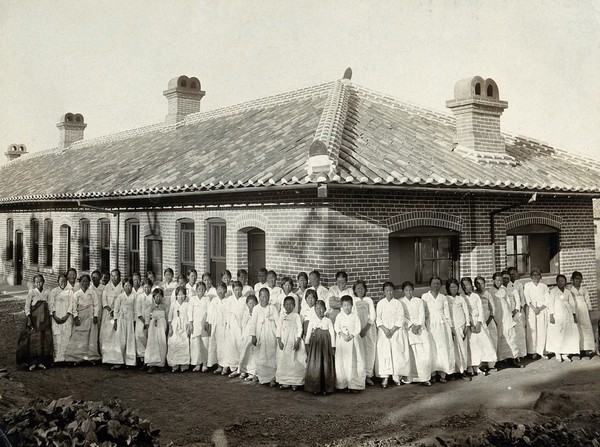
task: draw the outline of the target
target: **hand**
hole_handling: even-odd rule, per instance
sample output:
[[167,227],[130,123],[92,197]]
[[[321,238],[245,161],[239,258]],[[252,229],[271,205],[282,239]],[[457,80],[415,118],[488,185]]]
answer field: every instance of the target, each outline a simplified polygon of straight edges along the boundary
[[61,324],[61,319],[57,317],[55,313],[54,314],[53,312],[52,317],[57,324]]
[[147,330],[149,326],[149,324],[144,324],[144,329],[146,329]]
[[421,331],[421,326],[419,325],[413,325],[411,328],[412,333],[416,335],[419,335]]
[[282,341],[280,340],[278,340],[278,345],[280,350],[284,350],[284,345]]
[[533,305],[531,306],[534,311],[535,315],[537,315],[541,312],[541,308],[539,307],[533,306]]
[[[99,317],[95,316],[93,318],[93,324],[97,325],[98,323],[98,318]],[[75,318],[78,319],[78,317]]]
[[301,341],[300,337],[299,339],[298,337],[297,340],[295,342],[293,346],[293,350],[295,351],[299,350],[300,345]]
[[463,341],[466,337],[468,332],[468,328],[466,325],[463,329],[463,333],[462,337]]
[[512,311],[512,317],[514,318],[518,311],[518,309],[517,311],[516,309]]
[[550,317],[549,321],[551,324],[555,324],[555,319],[553,314],[551,314]]
[[480,333],[481,332],[481,328],[482,324],[481,322],[477,322],[476,326],[475,324],[475,328],[474,332],[476,333]]
[[574,322],[576,324],[578,323],[577,319],[576,314],[573,314]]
[[169,325],[169,329],[168,336],[171,337],[173,336],[173,329],[171,325]]
[[113,326],[113,328],[116,332],[117,328],[117,320],[115,320]]
[[[79,317],[77,315],[74,320],[74,322],[76,326],[80,326],[81,325],[81,321]],[[94,317],[95,321],[96,319],[95,323],[97,323],[97,317]]]
[[367,328],[363,329],[362,329],[359,335],[360,335],[361,338],[364,338],[366,336],[367,332],[365,329]]
[[154,326],[157,327],[158,325],[158,320],[154,320]]
[[257,337],[253,335],[252,338],[252,344],[253,346],[257,346]]

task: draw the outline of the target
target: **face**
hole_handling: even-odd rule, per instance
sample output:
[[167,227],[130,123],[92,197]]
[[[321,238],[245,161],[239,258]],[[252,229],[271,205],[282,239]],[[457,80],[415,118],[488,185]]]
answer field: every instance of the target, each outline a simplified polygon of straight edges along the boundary
[[130,294],[132,291],[132,285],[128,282],[126,282],[123,287],[124,291],[128,294]]
[[41,277],[37,276],[34,280],[34,287],[41,291],[43,287],[44,283],[44,281]]
[[291,282],[287,281],[283,284],[282,283],[282,288],[283,290],[286,295],[290,293],[292,289],[292,287]]
[[578,276],[577,275],[574,279],[573,277],[572,284],[577,288],[579,288],[581,286],[582,282],[582,277]]
[[101,281],[101,277],[100,275],[96,273],[97,274],[92,274],[91,278],[93,283],[95,287],[99,287]]
[[151,293],[151,286],[148,284],[144,284],[144,285],[143,289],[145,294],[148,295]]
[[501,287],[503,285],[503,281],[502,277],[496,277],[493,281],[494,286],[497,288]]
[[186,297],[185,293],[181,292],[180,291],[177,295],[177,299],[181,304],[184,300],[185,302]]
[[515,282],[519,277],[518,273],[516,269],[514,269],[510,271],[509,275],[512,282]]
[[110,275],[111,281],[115,287],[116,286],[117,286],[120,280],[120,276],[116,271],[112,271]]
[[178,286],[183,287],[185,286],[187,282],[187,278],[183,277],[182,277],[178,279]]
[[226,283],[228,286],[231,281],[231,277],[226,273],[225,272],[222,276],[222,281]]
[[384,295],[386,299],[390,300],[394,298],[394,288],[391,286],[386,286],[384,289]]
[[141,283],[141,277],[137,275],[134,275],[132,279],[133,281],[133,286],[136,290],[140,287]]
[[173,274],[169,271],[168,271],[164,273],[165,280],[168,284],[169,283],[173,280]]
[[541,279],[541,275],[538,273],[536,272],[531,274],[531,278],[533,282],[533,283],[537,285],[540,281]]
[[318,318],[321,319],[324,317],[325,311],[325,307],[322,305],[320,304],[315,307],[315,312]]
[[566,284],[566,279],[562,277],[559,277],[557,280],[557,287],[561,289],[561,290],[565,288]]
[[414,290],[411,286],[406,286],[403,290],[403,292],[406,298],[410,300],[413,296]]
[[265,283],[267,274],[266,273],[266,272],[259,271],[258,274],[258,282],[263,283]]
[[199,285],[196,289],[197,292],[199,297],[203,297],[204,296],[206,292],[206,287],[205,289],[204,285]]
[[272,274],[268,274],[270,275],[267,275],[267,279],[266,279],[268,286],[272,288],[275,287],[276,283],[276,276]]
[[354,291],[357,297],[362,298],[366,295],[366,291],[364,286],[360,283],[355,286]]
[[110,279],[109,275],[106,273],[102,275],[102,279],[101,281],[103,285],[107,285],[109,283]]
[[235,297],[237,298],[241,297],[242,293],[242,288],[238,286],[234,286],[236,287],[233,287],[233,292]]
[[346,278],[345,278],[342,276],[341,276],[336,279],[336,283],[337,285],[340,290],[344,290],[346,288],[347,282]]
[[65,277],[61,276],[58,281],[59,286],[62,290],[63,289],[66,287],[67,283],[67,279]]
[[74,283],[76,279],[76,272],[72,271],[74,270],[69,270],[67,273],[67,277],[69,282],[72,283]]
[[472,291],[472,287],[471,283],[467,281],[463,281],[462,284],[463,288],[465,292],[465,294],[469,295]]
[[476,280],[475,282],[475,286],[478,292],[483,292],[485,289],[485,282],[481,280]]
[[441,288],[441,282],[439,279],[435,279],[431,282],[430,287],[431,291],[435,293],[438,293]]
[[507,274],[502,276],[502,283],[505,287],[509,285],[511,278],[510,279],[510,275]]
[[296,304],[292,301],[294,300],[285,300],[283,306],[286,312],[286,314],[290,314],[294,311],[295,305]]
[[206,285],[207,289],[210,289],[212,286],[212,282],[211,278],[207,275],[204,275],[203,277],[203,281]]
[[251,314],[253,309],[257,304],[257,302],[255,300],[251,300],[246,303],[248,309]]
[[310,285],[316,289],[320,285],[320,281],[316,274],[310,274],[309,277],[309,281]]
[[238,281],[239,281],[243,284],[241,285],[246,285],[247,283],[248,275],[245,273],[240,273],[242,274],[238,275]]
[[266,292],[261,292],[259,295],[259,303],[261,307],[267,307],[267,306],[269,302],[269,294]]
[[149,272],[146,277],[154,283],[156,282],[156,278],[153,272]]
[[455,283],[451,283],[449,287],[449,292],[451,296],[455,296],[458,294],[459,288]]
[[226,288],[220,286],[216,289],[218,297],[222,299],[223,298],[224,298],[227,291]]
[[302,276],[298,278],[298,285],[301,290],[306,289],[308,283],[307,279],[303,276]]
[[88,289],[90,284],[90,280],[86,277],[83,277],[80,282],[80,287],[84,292]]
[[160,304],[162,301],[163,296],[159,293],[158,293],[153,297],[154,299],[155,304]]
[[306,301],[309,307],[311,307],[315,306],[316,300],[313,294],[307,294],[306,297]]
[[190,272],[188,276],[188,282],[193,285],[196,283],[197,278],[197,274],[194,272]]
[[351,302],[347,301],[343,301],[341,305],[342,309],[346,314],[350,314],[353,306]]

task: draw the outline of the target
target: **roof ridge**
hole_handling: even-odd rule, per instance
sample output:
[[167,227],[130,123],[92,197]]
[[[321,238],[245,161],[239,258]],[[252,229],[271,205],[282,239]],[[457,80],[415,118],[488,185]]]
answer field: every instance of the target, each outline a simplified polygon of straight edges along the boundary
[[349,93],[348,86],[350,82],[349,78],[342,80],[336,80],[331,87],[316,130],[315,135],[309,148],[309,156],[306,163],[306,167],[308,174],[319,173],[327,174],[331,176],[336,172],[341,144],[348,111]]
[[327,92],[329,88],[336,81],[331,81],[324,83],[315,85],[281,93],[265,97],[258,98],[241,103],[231,105],[212,110],[199,112],[187,115],[183,120],[180,125],[185,125],[192,124],[223,116],[246,112],[246,111],[260,109],[288,103],[298,99],[313,97]]

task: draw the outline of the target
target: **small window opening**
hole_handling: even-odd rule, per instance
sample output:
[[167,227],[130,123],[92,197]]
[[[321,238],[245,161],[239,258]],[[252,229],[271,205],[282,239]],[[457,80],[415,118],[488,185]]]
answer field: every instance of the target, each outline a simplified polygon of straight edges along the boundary
[[181,80],[180,83],[180,87],[187,87],[187,83],[186,80]]
[[475,86],[475,93],[476,95],[480,95],[481,93],[481,87],[480,83],[477,83]]
[[76,122],[80,122],[81,121],[81,117],[76,117],[76,120],[75,118]]
[[197,85],[196,81],[192,81],[191,84],[191,88],[196,89],[197,87]]
[[487,88],[487,96],[489,97],[493,97],[493,87],[494,86],[490,85]]

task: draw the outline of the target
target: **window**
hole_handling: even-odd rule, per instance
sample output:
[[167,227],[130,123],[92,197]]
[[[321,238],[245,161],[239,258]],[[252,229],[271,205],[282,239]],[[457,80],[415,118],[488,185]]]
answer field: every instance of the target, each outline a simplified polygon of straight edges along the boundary
[[195,225],[193,221],[188,219],[179,221],[179,230],[180,228],[179,240],[180,274],[187,275],[191,270],[195,268]]
[[103,273],[110,273],[110,221],[107,219],[101,219],[99,222],[99,238],[100,260],[100,271]]
[[87,219],[82,219],[80,222],[80,231],[81,265],[81,269],[84,271],[90,271],[90,221]]
[[221,219],[208,219],[209,242],[209,263],[211,276],[215,281],[219,279],[226,268],[226,222]]
[[129,276],[131,276],[135,273],[140,273],[140,260],[139,237],[139,231],[140,225],[138,219],[131,219],[127,221],[127,270]]
[[427,285],[431,276],[438,276],[444,279],[458,276],[458,233],[453,231],[435,227],[418,227],[399,231],[391,234],[389,242],[389,253],[390,277],[393,282],[399,284],[407,280],[414,282],[416,286]]
[[487,96],[489,97],[493,97],[493,87],[494,86],[490,85],[487,88]]
[[6,249],[6,258],[8,261],[12,261],[14,256],[13,257],[14,247],[14,228],[13,219],[9,218],[7,220]]
[[30,223],[31,239],[31,245],[30,264],[38,265],[39,261],[39,221],[36,219],[32,219]]
[[557,230],[552,227],[544,225],[527,225],[507,231],[506,246],[507,267],[515,267],[522,274],[526,274],[534,268],[539,268],[542,273],[559,273],[559,234]]
[[53,254],[53,221],[50,219],[46,219],[45,222],[44,238],[45,252],[45,264],[48,268],[52,266]]
[[162,258],[162,239],[157,236],[147,236],[146,239],[146,271],[154,271],[157,281],[162,280],[163,267]]
[[476,95],[480,95],[481,93],[481,84],[479,83],[478,82],[475,86],[475,93]]

